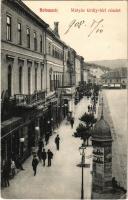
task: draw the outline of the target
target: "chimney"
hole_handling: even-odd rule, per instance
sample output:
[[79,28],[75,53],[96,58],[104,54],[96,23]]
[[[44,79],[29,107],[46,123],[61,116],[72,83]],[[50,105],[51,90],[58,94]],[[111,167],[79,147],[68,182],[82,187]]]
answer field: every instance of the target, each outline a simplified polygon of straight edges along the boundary
[[59,35],[58,28],[59,22],[54,22],[54,32],[59,38],[60,36]]

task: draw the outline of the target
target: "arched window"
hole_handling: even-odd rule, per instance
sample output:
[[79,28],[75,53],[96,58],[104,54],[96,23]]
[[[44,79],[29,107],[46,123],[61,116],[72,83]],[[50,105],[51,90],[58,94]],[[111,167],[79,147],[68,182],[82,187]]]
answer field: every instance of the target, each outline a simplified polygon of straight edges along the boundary
[[30,92],[31,88],[31,68],[29,66],[28,71],[28,94],[30,94],[31,90]]
[[10,64],[8,67],[8,92],[9,98],[11,96],[12,90],[12,68]]
[[19,67],[19,93],[22,93],[22,67]]

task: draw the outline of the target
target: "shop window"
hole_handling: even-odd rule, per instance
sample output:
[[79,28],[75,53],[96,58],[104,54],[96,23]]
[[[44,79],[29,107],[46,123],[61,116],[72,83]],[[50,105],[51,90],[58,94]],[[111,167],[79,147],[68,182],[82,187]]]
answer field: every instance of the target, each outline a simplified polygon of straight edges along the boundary
[[27,48],[30,48],[30,30],[31,29],[27,28]]
[[10,64],[8,67],[8,92],[9,98],[11,96],[12,90],[12,68]]
[[7,16],[6,21],[7,19],[6,24],[6,29],[7,33],[6,31],[6,37],[8,41],[11,41],[11,27],[12,29],[11,24],[11,17],[9,16]]
[[20,44],[22,43],[21,30],[21,23],[18,23],[17,27],[18,25],[17,29],[18,27],[18,44],[22,45]]

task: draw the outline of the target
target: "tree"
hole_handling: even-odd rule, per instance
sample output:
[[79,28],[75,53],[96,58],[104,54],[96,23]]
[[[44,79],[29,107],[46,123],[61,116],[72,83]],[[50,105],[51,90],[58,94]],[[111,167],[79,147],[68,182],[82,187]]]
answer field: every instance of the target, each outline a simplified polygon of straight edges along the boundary
[[87,142],[87,147],[88,145],[88,141],[91,135],[91,133],[88,127],[87,127],[80,123],[76,130],[76,133],[73,135],[76,137],[81,137],[79,138],[83,139],[85,145],[85,142]]
[[94,114],[89,114],[85,112],[85,114],[79,119],[85,123],[87,128],[91,128],[93,125],[94,124],[95,124],[97,120],[96,119],[94,116]]

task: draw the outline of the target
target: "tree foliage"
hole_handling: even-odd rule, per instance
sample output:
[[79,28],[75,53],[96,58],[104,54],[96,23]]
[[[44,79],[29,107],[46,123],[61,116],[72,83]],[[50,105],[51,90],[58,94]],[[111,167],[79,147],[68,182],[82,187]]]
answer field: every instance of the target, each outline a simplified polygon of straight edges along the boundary
[[89,114],[85,112],[85,114],[79,119],[82,121],[86,124],[87,127],[92,127],[92,125],[96,123],[97,120],[96,119],[94,116],[94,114],[89,113]]

